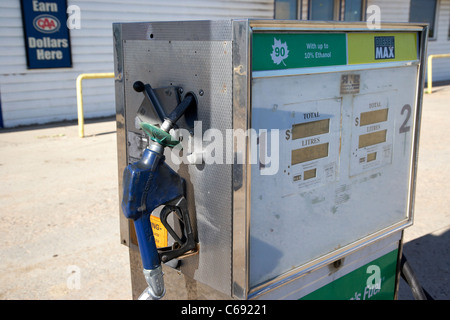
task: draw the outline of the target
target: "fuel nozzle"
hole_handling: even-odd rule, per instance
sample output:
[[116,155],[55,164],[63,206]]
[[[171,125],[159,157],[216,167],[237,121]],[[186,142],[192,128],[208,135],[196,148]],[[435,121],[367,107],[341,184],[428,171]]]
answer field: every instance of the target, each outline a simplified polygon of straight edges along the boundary
[[[163,297],[165,293],[163,274],[161,264],[197,250],[191,225],[185,197],[185,181],[165,163],[165,159],[163,155],[165,146],[172,148],[180,142],[172,138],[169,132],[184,113],[191,107],[196,107],[195,95],[187,93],[185,97],[167,117],[150,85],[137,81],[133,86],[137,92],[144,92],[145,97],[150,100],[160,118],[162,125],[158,127],[148,123],[142,122],[141,127],[150,138],[149,146],[144,151],[140,160],[127,166],[124,171],[122,209],[125,216],[133,220],[134,224],[143,266],[143,272],[148,286],[140,296],[139,300],[158,299]],[[164,206],[160,216],[161,222],[175,240],[174,246],[157,248],[150,221],[150,215],[158,206]],[[182,233],[180,238],[168,223],[167,218],[171,212],[175,214]]]
[[137,300],[156,300],[160,299],[164,296],[165,292],[164,280],[163,276],[162,267],[161,265],[153,270],[144,269],[143,272],[148,286],[141,294]]

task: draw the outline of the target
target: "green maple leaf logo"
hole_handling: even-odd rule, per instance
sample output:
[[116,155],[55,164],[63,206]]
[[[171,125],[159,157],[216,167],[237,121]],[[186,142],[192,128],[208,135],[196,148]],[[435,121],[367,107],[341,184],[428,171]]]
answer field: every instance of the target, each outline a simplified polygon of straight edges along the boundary
[[282,60],[284,60],[289,57],[288,56],[289,52],[286,42],[282,43],[281,40],[282,39],[278,40],[274,37],[274,45],[272,45],[273,51],[271,54],[271,57],[274,63],[278,65],[282,62],[284,66],[286,66],[285,62]]

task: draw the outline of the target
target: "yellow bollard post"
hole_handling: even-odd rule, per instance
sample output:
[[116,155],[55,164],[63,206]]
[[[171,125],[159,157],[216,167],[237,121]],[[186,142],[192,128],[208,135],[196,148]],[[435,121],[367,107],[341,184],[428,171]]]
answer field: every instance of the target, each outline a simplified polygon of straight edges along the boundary
[[433,55],[429,55],[428,57],[427,68],[427,93],[430,94],[432,93],[432,61]]
[[82,80],[87,79],[115,78],[114,77],[114,73],[84,73],[86,74],[81,74],[77,77],[76,82],[77,105],[78,123],[78,125],[79,137],[83,138],[84,136],[84,112],[83,108],[82,85]]
[[446,58],[450,57],[450,54],[433,54],[435,55],[430,55],[428,56],[427,67],[427,89],[426,93],[431,94],[432,92],[432,59],[435,58]]
[[82,88],[82,82],[84,74],[80,74],[77,78],[76,83],[77,103],[78,126],[79,137],[82,138],[84,137],[84,120],[83,109]]

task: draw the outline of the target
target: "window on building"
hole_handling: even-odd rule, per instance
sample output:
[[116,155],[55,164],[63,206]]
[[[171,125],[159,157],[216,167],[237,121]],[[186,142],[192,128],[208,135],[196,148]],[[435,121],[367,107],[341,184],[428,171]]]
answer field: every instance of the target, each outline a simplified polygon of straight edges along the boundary
[[336,20],[335,17],[335,0],[310,0],[309,5],[309,20],[320,20],[325,21]]
[[298,11],[298,0],[279,0],[275,1],[275,19],[286,19],[293,20],[297,19]]
[[344,21],[362,21],[363,16],[363,12],[362,11],[363,5],[362,0],[345,0],[344,5]]
[[316,20],[329,21],[333,20],[350,21],[363,21],[365,17],[366,0],[275,0],[274,9],[274,19],[301,19],[301,17],[311,20]]
[[410,0],[410,7],[409,22],[424,22],[429,24],[429,38],[435,38],[435,26],[436,12],[437,4],[438,0]]

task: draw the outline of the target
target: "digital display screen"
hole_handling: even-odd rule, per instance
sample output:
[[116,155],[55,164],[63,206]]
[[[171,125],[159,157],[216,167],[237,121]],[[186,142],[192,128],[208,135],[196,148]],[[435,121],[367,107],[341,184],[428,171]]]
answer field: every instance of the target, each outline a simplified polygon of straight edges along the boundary
[[383,109],[361,113],[360,118],[360,126],[363,126],[381,122],[386,121],[387,121],[388,117],[388,109],[386,108],[384,109]]
[[376,160],[376,152],[372,152],[374,153],[367,154],[367,162],[370,162]]
[[367,147],[373,145],[381,143],[386,142],[386,138],[387,130],[380,130],[382,131],[377,131],[372,133],[366,134],[359,136],[359,148]]
[[308,147],[292,150],[291,157],[291,164],[293,165],[313,160],[326,157],[328,156],[328,151],[329,143],[325,143],[321,144]]
[[330,119],[322,119],[324,120],[320,120],[311,122],[295,124],[292,127],[292,140],[308,137],[326,133],[330,132],[329,131],[329,125]]
[[311,169],[304,172],[304,180],[309,180],[307,179],[315,178],[316,176],[316,168],[312,169]]

